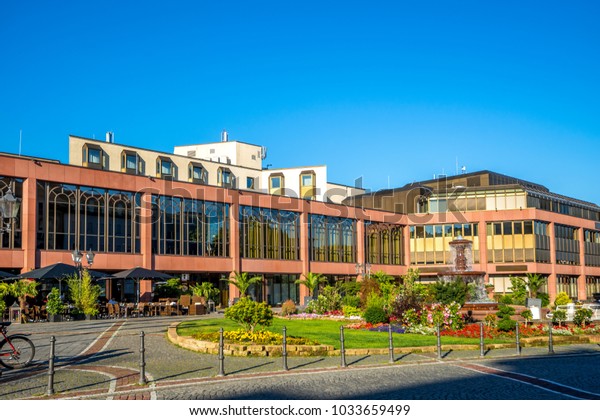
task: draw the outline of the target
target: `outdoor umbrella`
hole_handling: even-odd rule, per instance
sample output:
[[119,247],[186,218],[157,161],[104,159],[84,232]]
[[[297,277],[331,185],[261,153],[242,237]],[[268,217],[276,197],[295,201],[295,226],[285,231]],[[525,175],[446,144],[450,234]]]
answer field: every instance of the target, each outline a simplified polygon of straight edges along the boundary
[[15,277],[15,275],[7,272],[1,271],[0,272],[0,279]]
[[[62,293],[62,279],[68,277],[77,276],[79,275],[79,271],[77,267],[63,263],[57,263],[27,272],[13,277],[17,279],[33,279],[42,281],[45,280],[58,280],[60,292]],[[96,280],[101,279],[110,278],[110,276],[105,273],[92,270],[87,270],[92,278]]]
[[173,276],[160,272],[153,270],[148,269],[141,267],[136,267],[131,269],[126,270],[116,273],[112,274],[109,278],[116,279],[133,279],[137,284],[137,303],[139,303],[140,296],[139,283],[141,279],[158,280],[167,280],[173,278]]

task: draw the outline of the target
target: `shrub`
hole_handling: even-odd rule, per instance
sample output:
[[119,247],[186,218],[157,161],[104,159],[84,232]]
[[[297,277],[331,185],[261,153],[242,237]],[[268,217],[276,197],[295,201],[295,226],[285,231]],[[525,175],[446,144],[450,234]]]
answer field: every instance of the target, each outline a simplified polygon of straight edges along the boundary
[[499,297],[498,301],[500,304],[509,305],[513,304],[513,301],[512,294],[506,294]]
[[529,321],[530,322],[533,318],[533,315],[531,310],[528,309],[521,311],[520,316],[523,317],[525,320],[525,325],[527,326]]
[[281,311],[281,315],[284,316],[292,315],[297,313],[297,309],[295,303],[291,300],[287,300],[282,304]]
[[342,299],[339,293],[335,287],[331,286],[325,286],[319,295],[316,300],[313,300],[307,305],[306,310],[307,313],[312,313],[323,314],[327,312],[331,312],[336,311],[341,309],[342,305]]
[[507,317],[500,319],[497,323],[497,329],[501,331],[505,331],[506,332],[514,330],[516,326],[516,321],[513,320],[508,317]]
[[53,288],[47,297],[47,301],[46,305],[47,313],[50,315],[56,315],[61,314],[65,306],[60,297],[60,293],[58,288]]
[[402,322],[405,326],[410,327],[416,326],[421,324],[421,313],[412,308],[405,311],[404,312],[402,318]]
[[546,293],[538,292],[536,297],[542,300],[542,307],[548,307],[550,304],[550,298],[548,294]]
[[81,280],[77,275],[68,279],[68,284],[70,295],[75,307],[75,313],[83,314],[91,316],[96,316],[99,312],[97,301],[101,292],[100,285],[94,284],[88,270],[84,269],[81,275]]
[[346,317],[361,316],[362,314],[361,310],[358,307],[345,305],[342,309],[344,317],[345,316]]
[[430,292],[434,301],[445,304],[449,304],[453,302],[457,302],[461,305],[465,304],[468,288],[464,281],[451,281],[447,282],[439,279],[438,281],[430,286]]
[[572,301],[566,292],[561,292],[557,294],[557,295],[554,302],[555,307],[562,305],[566,305],[567,304],[572,303]]
[[247,297],[243,297],[235,304],[225,310],[225,317],[234,321],[241,325],[245,329],[253,332],[256,326],[267,326],[271,325],[273,317],[273,313],[270,307],[264,302],[259,303],[254,301]]
[[431,326],[437,326],[438,324],[442,327],[448,327],[453,329],[462,328],[463,322],[462,318],[458,312],[461,306],[454,302],[452,304],[446,305],[435,303],[429,306],[425,307],[422,313],[422,322]]
[[496,314],[499,318],[504,318],[509,317],[515,314],[515,310],[513,307],[506,305],[500,305],[498,310]]
[[361,307],[366,308],[368,305],[367,301],[372,294],[380,295],[381,292],[379,284],[374,278],[369,277],[364,280],[361,283],[360,293]]
[[385,323],[389,321],[389,318],[386,312],[382,307],[376,306],[368,306],[363,315],[364,320],[369,323],[375,324],[380,323]]
[[566,322],[567,316],[567,314],[565,310],[556,310],[553,312],[552,319],[553,323],[557,322],[560,327],[565,320]]
[[494,314],[487,314],[484,319],[484,324],[490,328],[495,328],[497,323],[497,316]]
[[591,309],[587,308],[581,308],[577,310],[576,311],[573,320],[574,324],[580,327],[589,325],[591,323],[591,319],[593,315],[593,311]]
[[350,295],[346,294],[342,299],[342,306],[348,306],[359,307],[361,302],[359,296],[357,295]]

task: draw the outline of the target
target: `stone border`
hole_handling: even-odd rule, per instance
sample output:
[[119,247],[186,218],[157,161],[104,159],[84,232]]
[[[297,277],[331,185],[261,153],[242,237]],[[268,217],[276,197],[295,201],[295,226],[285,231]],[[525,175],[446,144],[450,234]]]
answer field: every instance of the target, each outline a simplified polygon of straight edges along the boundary
[[[202,353],[218,355],[219,343],[198,340],[190,337],[181,336],[177,335],[177,326],[181,323],[173,323],[168,328],[167,336],[171,342],[183,348]],[[258,345],[224,344],[224,354],[230,356],[282,356],[282,347],[278,345]],[[288,356],[340,356],[340,350],[335,350],[333,346],[323,345],[316,346],[300,345],[287,345]],[[554,335],[553,342],[558,345],[565,344],[579,344],[600,343],[600,336],[595,335],[575,336],[560,336]],[[389,348],[376,348],[374,349],[345,349],[345,354],[350,356],[381,355],[389,354]],[[434,353],[438,350],[436,346],[424,346],[420,347],[394,347],[394,353]],[[522,347],[539,347],[548,345],[548,336],[543,337],[535,337],[521,338],[520,342]],[[480,350],[479,344],[442,344],[442,350]],[[516,343],[501,343],[495,344],[485,343],[485,350],[514,348]]]

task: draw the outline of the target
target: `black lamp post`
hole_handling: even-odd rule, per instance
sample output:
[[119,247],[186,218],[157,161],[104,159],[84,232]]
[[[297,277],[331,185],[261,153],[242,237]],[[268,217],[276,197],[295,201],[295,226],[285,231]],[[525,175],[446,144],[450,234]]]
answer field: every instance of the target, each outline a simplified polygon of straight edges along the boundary
[[[12,192],[9,188],[5,194],[0,198],[0,216],[5,226],[0,223],[0,233],[7,232],[11,232],[11,227],[13,220],[17,217],[19,213],[20,203],[21,199],[15,197]],[[3,219],[7,219],[6,223]]]
[[[81,277],[82,263],[83,253],[76,249],[72,253],[72,258],[74,263],[78,270],[80,279],[81,281]],[[85,255],[89,267],[91,267],[93,263],[95,255],[93,251],[90,249]]]

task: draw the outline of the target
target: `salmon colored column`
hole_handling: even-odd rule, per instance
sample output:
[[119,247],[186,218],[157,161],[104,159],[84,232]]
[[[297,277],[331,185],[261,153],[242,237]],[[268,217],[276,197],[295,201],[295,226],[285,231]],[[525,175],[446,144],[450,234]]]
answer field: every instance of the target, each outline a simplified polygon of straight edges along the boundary
[[583,228],[578,228],[579,252],[579,256],[581,273],[578,277],[577,284],[577,298],[579,301],[583,301],[587,299],[586,283],[585,266],[585,243],[584,232]]
[[[138,225],[138,229],[140,229],[140,251],[142,255],[142,263],[144,268],[153,269],[152,238],[152,194],[149,192],[145,192],[142,196],[140,222]],[[140,280],[139,284],[140,290],[140,301],[145,302],[151,301],[152,287],[152,280]]]
[[410,228],[407,224],[403,229],[403,264],[408,267],[409,267],[411,263],[410,240]]
[[550,246],[551,273],[548,278],[548,291],[550,302],[553,302],[556,297],[557,293],[557,286],[556,263],[557,265],[556,256],[556,249],[555,230],[555,226],[554,222],[550,222],[549,226]]
[[[357,244],[357,263],[363,264],[363,268],[366,274],[366,267],[367,259],[366,261],[365,238],[365,224],[364,220],[357,220],[357,240],[356,238]],[[361,275],[357,275],[357,281],[362,281],[364,276]]]
[[[235,274],[241,272],[241,259],[239,215],[240,208],[239,207],[239,193],[236,191],[228,190],[228,192],[232,198],[232,202],[230,206],[229,222],[230,228],[229,236],[230,244],[230,257],[232,264],[229,276],[230,280],[235,279]],[[229,292],[230,306],[233,302],[233,298],[240,298],[240,291],[233,285],[229,283]]]
[[489,279],[488,266],[488,261],[487,238],[487,233],[486,222],[480,221],[478,224],[479,246],[479,258],[480,270],[485,272],[485,283],[490,283]]
[[23,195],[21,203],[21,219],[22,235],[23,263],[22,272],[26,272],[36,268],[36,234],[37,230],[36,221],[36,178],[27,178],[23,183]]
[[[303,200],[302,208],[302,212],[300,215],[300,258],[302,262],[302,271],[300,279],[303,279],[303,275],[310,272],[310,248],[309,215],[309,205]],[[299,296],[299,303],[303,306],[305,298],[309,296],[309,292],[307,287],[303,285],[300,285]]]

